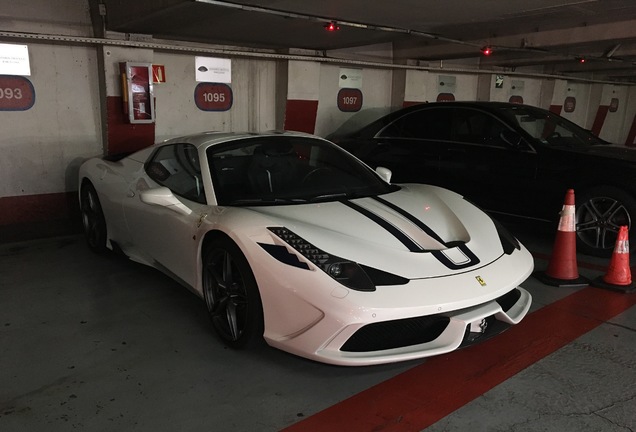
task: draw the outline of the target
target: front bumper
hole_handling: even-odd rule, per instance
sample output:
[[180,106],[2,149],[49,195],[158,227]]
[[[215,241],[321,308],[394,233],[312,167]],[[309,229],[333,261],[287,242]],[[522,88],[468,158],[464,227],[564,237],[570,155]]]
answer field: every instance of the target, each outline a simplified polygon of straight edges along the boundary
[[[499,334],[511,325],[519,323],[527,313],[531,304],[531,295],[524,289],[519,287],[496,299],[476,306],[446,313],[366,324],[353,324],[345,327],[328,343],[311,354],[304,352],[298,354],[321,362],[338,365],[355,366],[381,364],[409,360],[443,354]],[[293,347],[285,343],[283,349],[293,352]],[[277,341],[268,341],[272,346],[278,346]]]

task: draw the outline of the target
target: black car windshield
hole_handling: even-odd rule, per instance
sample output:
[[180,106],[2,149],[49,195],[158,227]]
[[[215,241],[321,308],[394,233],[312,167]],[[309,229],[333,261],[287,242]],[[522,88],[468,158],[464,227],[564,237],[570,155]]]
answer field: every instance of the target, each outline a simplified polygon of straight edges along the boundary
[[219,205],[249,206],[254,205],[279,205],[336,200],[378,195],[397,190],[397,186],[389,185],[368,167],[340,148],[329,142],[317,138],[282,135],[276,136],[259,136],[255,136],[212,146],[207,149],[207,157],[215,194]]
[[610,144],[605,141],[595,136],[589,131],[562,117],[547,111],[525,106],[513,106],[509,107],[501,108],[501,114],[508,119],[509,122],[528,133],[531,137],[545,145],[556,146],[566,146],[570,147],[585,146],[604,144]]
[[528,133],[531,137],[540,142],[552,146],[563,146],[572,147],[605,144],[609,143],[597,137],[589,131],[566,119],[549,111],[534,108],[526,106],[511,106],[509,107],[501,108],[501,114],[509,120],[512,124]]

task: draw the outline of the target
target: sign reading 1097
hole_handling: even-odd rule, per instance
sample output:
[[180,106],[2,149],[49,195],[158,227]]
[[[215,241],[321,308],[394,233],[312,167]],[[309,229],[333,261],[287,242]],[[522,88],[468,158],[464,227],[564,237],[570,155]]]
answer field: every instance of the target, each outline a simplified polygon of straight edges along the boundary
[[363,101],[363,96],[361,90],[353,88],[343,88],[339,90],[337,98],[337,105],[340,111],[347,112],[355,112],[359,111],[362,107]]

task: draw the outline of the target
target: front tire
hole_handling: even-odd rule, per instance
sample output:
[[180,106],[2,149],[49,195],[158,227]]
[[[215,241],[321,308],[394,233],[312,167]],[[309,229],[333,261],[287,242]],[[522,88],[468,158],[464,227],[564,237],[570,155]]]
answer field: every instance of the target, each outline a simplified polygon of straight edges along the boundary
[[257,345],[262,341],[263,329],[263,318],[262,305],[257,285],[247,260],[237,245],[228,238],[222,237],[213,240],[206,246],[203,255],[203,293],[209,316],[215,331],[222,341],[232,348],[243,348]]
[[87,245],[93,252],[100,253],[104,253],[107,249],[107,227],[102,208],[96,191],[93,185],[89,181],[85,181],[81,186],[80,197],[80,209],[84,233]]
[[[576,211],[577,245],[577,251],[591,256],[604,257],[611,256],[615,246],[618,232],[621,226],[627,226],[631,233],[632,220],[636,215],[636,200],[628,194],[618,188],[610,187],[599,187],[585,191],[577,196]],[[634,245],[634,241],[629,243]]]

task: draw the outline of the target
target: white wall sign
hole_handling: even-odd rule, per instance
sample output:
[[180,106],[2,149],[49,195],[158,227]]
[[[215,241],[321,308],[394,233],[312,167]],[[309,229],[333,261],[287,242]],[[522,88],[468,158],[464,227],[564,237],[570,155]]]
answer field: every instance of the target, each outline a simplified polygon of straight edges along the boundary
[[195,73],[197,82],[231,83],[231,60],[229,59],[204,57],[195,57]]
[[362,69],[346,68],[340,68],[339,81],[339,88],[343,88],[362,89]]
[[30,67],[28,49],[28,45],[6,44],[0,44],[0,75],[13,75],[30,76]]
[[525,81],[521,80],[512,80],[511,83],[511,89],[513,93],[518,94],[522,94],[524,90],[525,85]]
[[456,76],[450,76],[440,75],[438,78],[438,89],[439,93],[447,93],[454,94],[456,89]]

